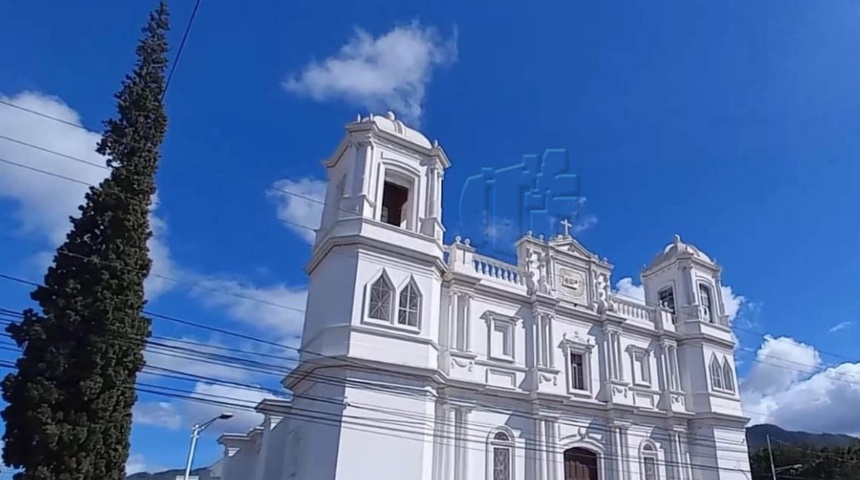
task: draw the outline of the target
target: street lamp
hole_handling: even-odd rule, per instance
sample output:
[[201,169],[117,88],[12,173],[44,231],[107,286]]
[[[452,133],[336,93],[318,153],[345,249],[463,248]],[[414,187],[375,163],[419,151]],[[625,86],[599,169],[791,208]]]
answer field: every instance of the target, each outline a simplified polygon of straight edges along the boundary
[[233,417],[235,415],[230,412],[223,412],[218,416],[202,424],[196,424],[192,427],[190,447],[184,476],[184,480],[189,480],[196,446],[199,435],[207,428],[215,422],[219,420],[227,420]]

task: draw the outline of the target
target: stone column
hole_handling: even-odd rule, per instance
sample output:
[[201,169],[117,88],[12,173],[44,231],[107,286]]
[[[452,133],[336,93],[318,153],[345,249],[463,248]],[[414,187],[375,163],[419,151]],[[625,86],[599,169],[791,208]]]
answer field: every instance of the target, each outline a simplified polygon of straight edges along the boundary
[[611,330],[604,328],[603,331],[604,337],[603,341],[605,362],[604,367],[605,378],[608,380],[612,380],[615,378],[613,364],[613,356],[614,356],[611,338]]
[[622,466],[621,459],[623,455],[622,448],[620,427],[611,423],[609,426],[609,439],[608,458],[604,459],[604,467],[607,480],[622,480]]
[[469,294],[464,294],[465,307],[464,312],[464,351],[471,351],[471,303],[473,299],[473,295]]
[[620,475],[615,480],[630,480],[631,476],[630,452],[629,445],[629,427],[626,425],[618,425],[620,451],[618,455],[618,467]]
[[434,210],[437,218],[441,220],[442,216],[442,200],[441,196],[442,188],[443,172],[441,169],[437,169],[436,172],[435,179],[434,177],[436,187],[435,190],[436,194],[434,198]]
[[548,480],[564,480],[564,464],[563,453],[560,449],[558,441],[559,437],[559,431],[558,420],[554,418],[548,420],[549,440],[549,460],[549,469],[550,475]]
[[547,324],[547,340],[549,343],[547,346],[548,359],[550,367],[554,369],[556,368],[554,340],[553,327],[553,323],[554,317],[551,315],[547,315],[546,319],[544,320]]
[[543,427],[543,446],[542,479],[545,480],[553,480],[554,476],[554,465],[556,464],[557,456],[557,450],[554,439],[555,420],[551,419],[542,419]]
[[682,480],[690,480],[693,478],[691,468],[691,462],[688,445],[687,434],[684,432],[680,432],[678,436],[680,457],[681,461],[680,469],[682,473]]
[[456,292],[450,292],[450,304],[449,312],[450,312],[448,324],[447,347],[451,350],[457,350],[457,338],[458,334],[457,330],[458,326],[458,318],[459,310],[460,294]]
[[540,417],[537,417],[534,422],[535,426],[535,444],[536,448],[535,457],[535,465],[534,480],[546,480],[545,474],[546,472],[546,440],[544,419]]
[[469,431],[468,418],[470,409],[463,407],[456,408],[454,435],[455,442],[455,467],[453,480],[468,480],[468,458],[470,449],[469,444]]
[[455,460],[456,456],[456,448],[455,409],[450,405],[445,405],[443,419],[443,437],[441,442],[444,447],[442,475],[439,480],[454,480],[456,468]]

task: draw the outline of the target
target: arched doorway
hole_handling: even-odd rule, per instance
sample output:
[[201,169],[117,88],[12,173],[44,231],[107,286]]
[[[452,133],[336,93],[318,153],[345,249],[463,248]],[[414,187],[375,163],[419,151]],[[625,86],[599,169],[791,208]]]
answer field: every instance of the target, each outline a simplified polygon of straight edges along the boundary
[[598,458],[595,452],[582,448],[570,448],[564,452],[564,480],[598,480]]

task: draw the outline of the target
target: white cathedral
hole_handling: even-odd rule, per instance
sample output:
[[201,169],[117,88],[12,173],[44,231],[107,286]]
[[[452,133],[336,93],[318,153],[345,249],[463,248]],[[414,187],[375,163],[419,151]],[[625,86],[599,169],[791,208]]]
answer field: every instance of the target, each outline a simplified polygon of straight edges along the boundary
[[450,246],[443,243],[442,180],[449,161],[442,148],[389,114],[356,119],[326,164],[328,185],[324,210],[308,266],[309,288],[299,364],[283,381],[291,400],[269,399],[256,406],[265,421],[247,433],[220,436],[225,453],[219,464],[221,480],[750,480],[750,467],[733,357],[734,342],[722,300],[721,269],[705,254],[676,236],[640,274],[647,301],[643,304],[615,295],[610,288],[613,267],[565,233],[547,240],[527,233],[516,243],[517,265],[484,256],[459,236]]

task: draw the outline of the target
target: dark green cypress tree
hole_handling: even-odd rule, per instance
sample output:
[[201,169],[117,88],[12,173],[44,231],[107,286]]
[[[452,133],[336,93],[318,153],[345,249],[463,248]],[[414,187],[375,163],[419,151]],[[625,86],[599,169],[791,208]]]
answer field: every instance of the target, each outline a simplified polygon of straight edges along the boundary
[[152,266],[146,241],[152,236],[148,216],[154,193],[160,146],[168,125],[162,102],[167,62],[168,11],[163,1],[151,14],[136,50],[138,58],[133,72],[125,78],[117,95],[117,118],[105,121],[105,131],[96,151],[105,156],[112,173],[101,184],[89,190],[64,244],[60,248],[44,279],[44,285],[30,294],[41,310],[27,310],[22,321],[6,328],[22,351],[15,373],[9,374],[2,382],[3,397],[9,405],[1,412],[5,423],[3,461],[8,465],[22,471],[13,478],[20,480],[123,480],[136,393],[133,387],[144,362],[143,350],[150,333],[150,320],[144,316],[144,281]]

